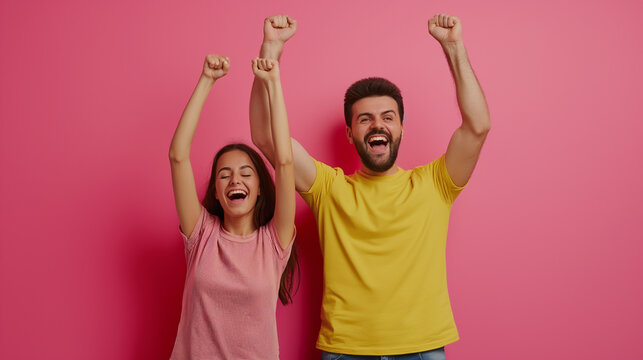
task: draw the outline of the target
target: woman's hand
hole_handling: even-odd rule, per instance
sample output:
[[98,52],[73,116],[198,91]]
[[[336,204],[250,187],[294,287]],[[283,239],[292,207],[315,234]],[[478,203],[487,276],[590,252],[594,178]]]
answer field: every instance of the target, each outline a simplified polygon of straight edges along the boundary
[[255,76],[265,83],[272,81],[278,81],[280,76],[279,71],[279,65],[277,60],[261,58],[256,58],[252,60],[252,66],[253,72]]
[[214,80],[216,80],[226,75],[230,67],[230,61],[228,57],[223,56],[215,54],[211,54],[206,56],[204,63],[203,71],[202,76]]

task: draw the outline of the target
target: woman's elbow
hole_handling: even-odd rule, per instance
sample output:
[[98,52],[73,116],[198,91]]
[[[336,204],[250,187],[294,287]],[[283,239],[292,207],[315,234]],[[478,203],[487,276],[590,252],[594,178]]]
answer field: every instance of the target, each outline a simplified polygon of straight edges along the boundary
[[189,153],[185,153],[184,151],[180,151],[171,146],[169,150],[168,156],[171,163],[178,163],[186,160],[189,159]]
[[275,166],[286,167],[290,167],[294,166],[294,162],[292,154],[289,154],[285,155],[277,156],[275,160]]

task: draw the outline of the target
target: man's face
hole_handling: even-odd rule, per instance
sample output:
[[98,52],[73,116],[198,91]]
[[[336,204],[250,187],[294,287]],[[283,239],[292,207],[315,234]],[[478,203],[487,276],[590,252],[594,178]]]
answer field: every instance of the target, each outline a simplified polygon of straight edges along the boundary
[[395,163],[402,135],[403,129],[397,104],[394,99],[388,96],[364,97],[353,104],[352,109],[351,127],[347,127],[347,136],[350,142],[354,144],[364,166],[375,172],[384,172],[390,169]]

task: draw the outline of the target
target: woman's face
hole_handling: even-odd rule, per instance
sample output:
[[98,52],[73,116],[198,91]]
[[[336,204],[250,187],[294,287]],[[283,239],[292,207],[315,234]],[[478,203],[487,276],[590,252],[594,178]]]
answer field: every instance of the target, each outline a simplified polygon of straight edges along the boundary
[[260,180],[255,168],[249,156],[244,151],[238,150],[232,150],[220,156],[217,163],[216,172],[216,197],[220,202],[224,212],[225,217],[230,218],[248,216],[252,216],[259,192],[259,188]]

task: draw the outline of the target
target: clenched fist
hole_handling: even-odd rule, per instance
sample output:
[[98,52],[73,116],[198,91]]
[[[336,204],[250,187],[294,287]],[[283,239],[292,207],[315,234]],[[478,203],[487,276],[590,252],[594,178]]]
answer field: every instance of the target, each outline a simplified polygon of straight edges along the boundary
[[279,66],[277,60],[261,58],[256,58],[252,60],[252,66],[253,72],[257,78],[261,79],[264,82],[279,80]]
[[443,46],[461,41],[462,28],[460,20],[457,17],[445,14],[438,14],[428,20],[428,32]]
[[292,37],[296,32],[297,24],[295,20],[286,15],[277,15],[266,18],[264,21],[264,42],[278,42],[282,44]]
[[230,67],[230,61],[228,57],[223,56],[214,54],[211,54],[206,56],[204,63],[203,71],[202,75],[213,80],[216,80],[226,75]]

